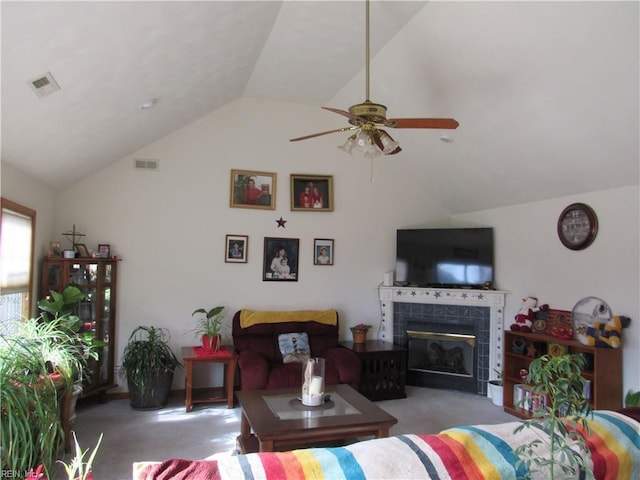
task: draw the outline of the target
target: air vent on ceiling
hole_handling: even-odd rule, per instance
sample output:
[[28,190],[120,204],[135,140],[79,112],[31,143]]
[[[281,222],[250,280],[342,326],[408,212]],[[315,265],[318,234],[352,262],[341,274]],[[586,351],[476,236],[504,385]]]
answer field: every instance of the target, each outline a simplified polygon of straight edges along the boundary
[[60,87],[50,72],[46,72],[46,73],[35,78],[27,82],[30,87],[38,97],[43,97],[48,95],[56,91],[60,90]]
[[159,167],[159,161],[154,159],[150,159],[134,158],[133,160],[135,169],[141,170],[158,171]]

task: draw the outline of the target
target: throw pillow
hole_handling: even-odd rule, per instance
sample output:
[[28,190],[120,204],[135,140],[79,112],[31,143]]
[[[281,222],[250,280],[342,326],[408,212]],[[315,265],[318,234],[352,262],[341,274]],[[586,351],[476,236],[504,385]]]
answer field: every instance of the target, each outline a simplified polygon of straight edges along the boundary
[[297,333],[293,333],[279,334],[278,339],[279,346],[283,359],[283,363],[300,362],[306,361],[310,356],[310,352],[308,336],[306,332],[299,332]]

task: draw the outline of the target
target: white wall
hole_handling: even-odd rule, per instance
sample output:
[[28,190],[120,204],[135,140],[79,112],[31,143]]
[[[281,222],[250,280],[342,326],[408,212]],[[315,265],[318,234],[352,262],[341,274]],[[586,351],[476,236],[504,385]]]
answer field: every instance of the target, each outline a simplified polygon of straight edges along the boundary
[[[623,315],[631,318],[631,326],[623,332],[624,344],[624,388],[638,390],[640,386],[640,371],[637,367],[640,362],[640,316],[639,305],[640,279],[639,188],[635,186],[566,197],[455,216],[454,221],[473,222],[491,225],[495,228],[496,279],[498,288],[510,291],[505,311],[505,319],[512,320],[520,306],[521,297],[529,295],[537,296],[540,303],[548,303],[551,308],[571,310],[580,299],[591,295],[607,301],[615,315]],[[573,251],[566,248],[559,241],[556,230],[558,216],[565,207],[574,202],[586,203],[594,209],[598,217],[599,231],[593,244],[583,251]]]
[[[399,163],[380,158],[375,164],[373,184],[369,180],[369,163],[361,158],[351,158],[333,147],[343,140],[338,134],[291,144],[285,139],[306,133],[304,125],[315,124],[320,131],[334,127],[333,119],[315,108],[242,99],[212,113],[60,193],[56,197],[56,221],[44,245],[74,224],[87,235],[86,244],[94,250],[98,243],[111,243],[113,253],[123,258],[119,268],[117,360],[131,331],[139,324],[171,328],[173,347],[194,344],[192,312],[195,308],[225,305],[227,321],[241,307],[273,309],[336,307],[341,312],[342,336],[348,339],[347,326],[360,322],[377,323],[380,319],[376,288],[386,271],[394,269],[396,228],[449,224],[488,225],[496,229],[496,287],[508,291],[505,319],[513,318],[523,296],[532,294],[557,309],[571,309],[580,298],[593,295],[605,299],[616,314],[631,316],[632,326],[624,332],[624,389],[640,389],[640,374],[635,368],[640,358],[639,266],[639,197],[638,186],[460,215],[451,218],[423,188],[422,179],[408,174]],[[229,208],[230,169],[244,169],[277,172],[276,211]],[[595,243],[581,253],[567,250],[556,237],[556,220],[563,207],[576,200],[590,204],[599,216],[600,230]],[[335,212],[290,212],[289,175],[293,173],[334,175]],[[264,236],[300,238],[300,281],[282,283],[261,281]],[[224,239],[228,233],[249,235],[248,264],[224,263]],[[335,265],[330,267],[312,265],[313,238],[335,238]],[[139,172],[132,168],[132,157],[159,159],[160,172]],[[52,215],[51,201],[36,207],[40,222]],[[285,229],[277,228],[276,220],[281,216],[287,221]],[[174,389],[183,386],[181,373],[174,382]]]
[[[342,337],[347,338],[347,327],[363,321],[377,326],[380,318],[376,287],[383,280],[383,273],[393,267],[396,227],[425,223],[447,215],[421,186],[421,179],[398,175],[391,161],[380,158],[374,169],[374,182],[370,182],[370,164],[363,159],[349,157],[335,147],[344,141],[344,136],[328,136],[307,144],[287,142],[289,137],[305,133],[300,118],[305,118],[304,125],[315,123],[308,116],[318,116],[318,125],[333,120],[318,108],[273,103],[244,99],[231,104],[170,135],[59,194],[56,231],[64,231],[74,224],[84,233],[86,246],[95,249],[98,243],[111,243],[112,252],[124,260],[119,264],[117,360],[134,326],[145,324],[171,328],[173,346],[194,344],[192,311],[198,308],[224,304],[228,323],[236,310],[244,307],[257,309],[336,308],[340,311]],[[276,211],[229,208],[231,168],[273,172],[277,174]],[[333,175],[335,212],[290,212],[290,177],[291,173]],[[299,282],[262,282],[263,237],[300,238]],[[225,234],[249,235],[248,264],[224,263]],[[313,266],[313,238],[335,238],[334,266]],[[159,159],[159,172],[133,171],[132,157]],[[276,218],[287,219],[286,228],[277,228]],[[182,385],[179,375],[173,385]]]
[[[53,229],[55,214],[55,193],[52,189],[24,174],[6,163],[1,163],[1,193],[3,197],[36,211],[36,225],[34,255],[34,284],[39,288],[40,259],[49,251],[49,242],[54,240]],[[32,298],[32,314],[37,315],[36,306],[37,298]]]

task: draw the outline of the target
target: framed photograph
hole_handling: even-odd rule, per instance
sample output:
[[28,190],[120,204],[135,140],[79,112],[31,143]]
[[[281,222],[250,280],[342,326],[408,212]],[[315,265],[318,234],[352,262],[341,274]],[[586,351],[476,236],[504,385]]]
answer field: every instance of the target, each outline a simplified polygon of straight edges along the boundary
[[334,211],[333,196],[333,176],[329,176],[302,174],[291,174],[291,211]]
[[77,254],[77,257],[83,258],[87,258],[90,257],[89,252],[85,244],[77,243],[78,244],[74,244],[74,249]]
[[298,275],[299,239],[264,237],[264,244],[263,281],[298,281]]
[[50,242],[50,247],[49,251],[51,257],[62,257],[62,250],[60,242]]
[[334,239],[314,239],[314,265],[334,265]]
[[240,170],[233,169],[231,173],[230,198],[230,207],[241,208],[266,209],[271,210],[275,210],[276,188],[276,173]]
[[98,246],[98,250],[99,258],[110,258],[110,245],[108,244],[99,244]]
[[227,234],[225,243],[226,247],[225,256],[225,262],[230,263],[247,263],[248,255],[248,236],[242,235],[235,235]]

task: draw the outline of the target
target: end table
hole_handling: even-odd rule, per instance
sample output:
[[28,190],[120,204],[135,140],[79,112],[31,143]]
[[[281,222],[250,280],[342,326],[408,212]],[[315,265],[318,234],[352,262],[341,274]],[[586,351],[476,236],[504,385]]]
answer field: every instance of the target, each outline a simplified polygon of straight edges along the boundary
[[359,389],[360,393],[372,401],[393,399],[406,398],[405,388],[407,359],[407,350],[392,343],[378,340],[368,340],[363,343],[340,342],[341,346],[348,348],[355,352],[362,362],[362,374]]
[[[234,408],[234,383],[237,360],[237,355],[230,346],[210,355],[199,355],[195,350],[201,347],[182,347],[182,355],[184,364],[185,376],[185,404],[186,412],[190,412],[193,408],[193,404],[198,403],[221,402],[227,401],[227,408]],[[221,363],[225,365],[224,385],[221,387],[193,388],[193,367],[194,363]]]

